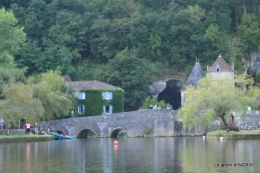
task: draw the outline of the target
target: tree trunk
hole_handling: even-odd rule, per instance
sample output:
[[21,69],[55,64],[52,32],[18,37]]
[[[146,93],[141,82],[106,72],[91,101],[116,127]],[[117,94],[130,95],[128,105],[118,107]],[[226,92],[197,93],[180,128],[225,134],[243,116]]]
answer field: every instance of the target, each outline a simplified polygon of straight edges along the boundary
[[224,115],[220,116],[221,119],[227,132],[229,131],[228,126],[227,128],[227,124],[224,117],[226,115]]

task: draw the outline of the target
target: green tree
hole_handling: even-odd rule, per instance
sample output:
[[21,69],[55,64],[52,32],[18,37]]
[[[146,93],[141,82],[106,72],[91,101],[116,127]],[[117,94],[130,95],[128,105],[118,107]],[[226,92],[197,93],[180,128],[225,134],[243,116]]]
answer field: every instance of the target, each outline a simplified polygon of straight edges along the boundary
[[226,53],[228,58],[229,56],[229,62],[233,62],[237,59],[240,60],[245,54],[245,47],[243,43],[241,42],[239,38],[233,37],[235,38],[232,38],[228,39],[226,45],[227,43],[227,48]]
[[170,108],[170,104],[166,104],[164,100],[160,101],[159,102],[155,96],[150,96],[148,97],[144,100],[144,102],[142,108],[145,109],[149,109],[151,105],[157,105],[157,107],[166,108]]
[[72,107],[72,103],[67,94],[66,96],[66,85],[63,78],[60,76],[60,72],[58,71],[53,71],[51,70],[46,73],[42,73],[41,75],[37,77],[33,77],[28,79],[28,83],[32,85],[33,89],[33,97],[38,100],[40,100],[43,106],[44,110],[44,114],[42,118],[44,120],[50,120],[62,117],[68,116],[70,111]]
[[185,104],[178,113],[178,117],[182,119],[184,127],[192,128],[194,127],[201,126],[208,127],[212,122],[219,117],[227,129],[227,116],[234,111],[239,111],[244,109],[248,106],[255,107],[259,104],[259,89],[260,88],[253,86],[253,80],[247,77],[245,73],[240,75],[236,75],[235,80],[235,87],[233,81],[229,82],[225,79],[220,79],[213,82],[210,77],[204,78],[199,81],[197,88],[190,86],[186,88],[185,95]]
[[41,67],[44,66],[40,63],[42,63],[41,59],[42,55],[42,49],[38,44],[36,41],[32,41],[31,39],[28,39],[26,43],[15,55],[15,61],[17,65],[18,68],[22,68],[26,67],[26,71],[25,73],[27,76],[41,73],[43,68]]
[[4,86],[5,85],[9,83],[10,82],[20,82],[24,83],[26,80],[24,73],[25,73],[25,69],[9,68],[1,67],[0,65],[0,93],[1,93]]
[[135,110],[139,109],[142,105],[142,103],[146,97],[150,94],[149,85],[153,79],[153,75],[149,66],[149,62],[139,58],[137,58],[135,50],[130,50],[126,49],[121,52],[117,54],[117,55],[114,59],[110,60],[108,64],[108,68],[104,72],[103,78],[107,83],[123,88],[125,91],[125,111]]
[[259,49],[260,43],[259,39],[260,39],[259,25],[257,20],[254,14],[250,14],[244,13],[240,25],[238,26],[237,35],[245,45],[248,52],[252,51],[256,51]]
[[214,53],[216,54],[220,54],[225,52],[227,48],[227,45],[223,43],[226,43],[228,39],[227,40],[228,35],[224,33],[219,30],[219,26],[215,24],[211,24],[205,32],[204,38],[205,38],[210,41],[210,43],[215,51]]
[[22,25],[24,25],[24,30],[27,34],[28,39],[34,39],[39,41],[42,37],[47,35],[47,31],[50,26],[55,22],[55,9],[52,8],[52,3],[48,3],[44,0],[31,0],[28,5],[19,6],[19,4],[14,4],[13,3],[12,8],[17,17],[17,18]]
[[74,67],[72,66],[71,62],[73,58],[69,48],[60,45],[54,44],[53,43],[51,40],[47,39],[44,38],[43,41],[42,48],[43,52],[41,56],[36,65],[39,69],[40,72],[44,72],[48,70],[54,70],[60,67],[62,74],[72,75],[75,71]]
[[52,42],[58,45],[64,46],[70,49],[71,53],[73,57],[74,61],[76,61],[81,58],[81,52],[85,52],[87,48],[87,39],[86,35],[87,29],[86,24],[83,19],[83,17],[79,14],[75,12],[67,11],[64,10],[62,11],[57,12],[56,19],[57,17],[56,23],[49,28],[48,32],[48,36]]
[[0,101],[1,116],[4,120],[6,124],[10,124],[14,127],[18,127],[21,119],[25,119],[27,123],[28,122],[32,122],[30,123],[36,122],[41,118],[44,113],[44,109],[43,109],[41,101],[33,97],[33,91],[32,87],[19,82],[20,83],[8,83],[8,84],[4,86],[2,94],[4,98],[4,99]]
[[23,27],[18,27],[18,22],[14,15],[12,11],[8,12],[3,8],[1,9],[0,10],[0,65],[6,67],[14,67],[14,61],[13,56],[14,54],[26,40],[26,35],[23,31]]

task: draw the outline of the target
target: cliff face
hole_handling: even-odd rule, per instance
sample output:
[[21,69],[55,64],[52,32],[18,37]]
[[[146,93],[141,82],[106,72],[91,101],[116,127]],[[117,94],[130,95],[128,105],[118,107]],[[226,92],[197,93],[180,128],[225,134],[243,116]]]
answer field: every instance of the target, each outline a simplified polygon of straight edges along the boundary
[[244,64],[246,70],[250,73],[252,73],[254,71],[260,72],[260,52],[252,52],[249,54],[249,58],[244,60],[245,64],[245,66]]

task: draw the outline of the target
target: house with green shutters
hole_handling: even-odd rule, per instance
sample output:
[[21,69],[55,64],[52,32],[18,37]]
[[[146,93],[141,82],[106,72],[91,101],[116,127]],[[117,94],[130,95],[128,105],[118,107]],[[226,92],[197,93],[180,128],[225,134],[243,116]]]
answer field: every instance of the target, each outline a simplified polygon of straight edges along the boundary
[[94,80],[95,81],[71,81],[70,77],[68,76],[63,76],[69,88],[73,90],[75,97],[76,102],[75,100],[73,107],[74,116],[91,116],[109,114],[115,113],[119,113],[124,111],[124,90],[118,87],[102,82]]

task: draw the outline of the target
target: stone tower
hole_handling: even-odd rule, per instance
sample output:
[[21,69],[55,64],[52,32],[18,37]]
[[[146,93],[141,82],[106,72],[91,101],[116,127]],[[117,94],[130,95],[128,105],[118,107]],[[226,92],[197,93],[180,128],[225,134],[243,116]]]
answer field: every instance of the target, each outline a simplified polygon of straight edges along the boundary
[[217,80],[218,79],[224,79],[228,81],[234,81],[234,62],[232,66],[229,66],[220,54],[219,56],[213,64],[211,67],[207,66],[207,77],[211,77],[213,81]]
[[[204,73],[199,62],[196,59],[196,62],[185,84],[185,86],[193,85],[192,86],[196,87],[199,80],[203,78],[204,78]],[[185,88],[184,86],[181,92],[181,103],[182,107],[184,105],[185,97]]]
[[187,85],[185,86],[191,85],[195,87],[197,86],[198,81],[204,77],[204,74],[199,62],[196,62],[193,68],[193,69],[190,74],[187,80],[185,85]]

